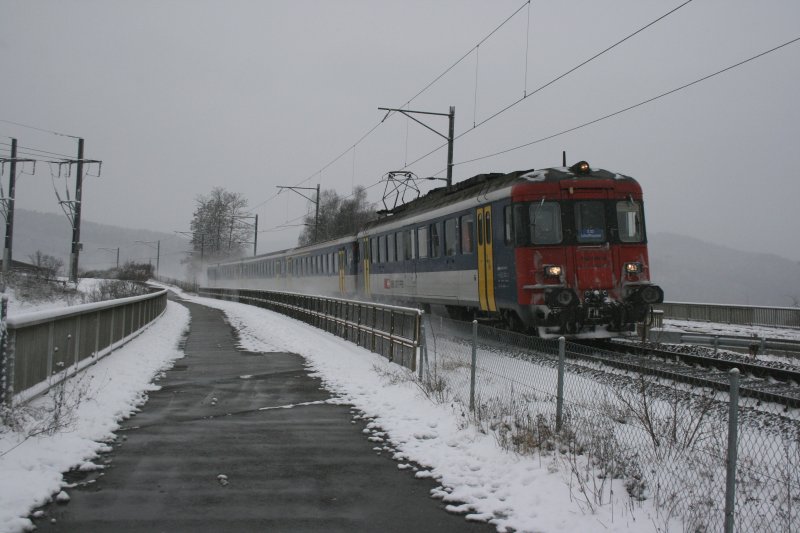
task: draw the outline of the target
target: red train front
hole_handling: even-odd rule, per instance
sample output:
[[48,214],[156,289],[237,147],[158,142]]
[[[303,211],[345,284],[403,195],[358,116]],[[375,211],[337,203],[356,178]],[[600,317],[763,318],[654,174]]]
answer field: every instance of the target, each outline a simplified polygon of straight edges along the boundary
[[607,337],[633,330],[636,322],[644,319],[651,305],[663,301],[663,290],[650,282],[641,187],[633,178],[590,167],[583,161],[571,167],[534,171],[521,176],[512,187],[512,209],[504,210],[505,224],[512,234],[519,319],[528,327],[536,328],[541,336]]

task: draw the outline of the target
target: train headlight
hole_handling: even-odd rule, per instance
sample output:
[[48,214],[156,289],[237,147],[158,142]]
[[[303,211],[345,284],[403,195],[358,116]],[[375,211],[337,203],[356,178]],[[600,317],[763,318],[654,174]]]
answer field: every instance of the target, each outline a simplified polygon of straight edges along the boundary
[[643,267],[642,263],[638,262],[628,262],[624,264],[624,269],[626,274],[638,274],[643,271]]
[[562,267],[557,265],[546,265],[544,268],[544,272],[546,276],[551,277],[560,277],[563,271]]
[[573,174],[578,175],[590,175],[591,171],[589,163],[585,161],[581,161],[570,167],[570,170]]

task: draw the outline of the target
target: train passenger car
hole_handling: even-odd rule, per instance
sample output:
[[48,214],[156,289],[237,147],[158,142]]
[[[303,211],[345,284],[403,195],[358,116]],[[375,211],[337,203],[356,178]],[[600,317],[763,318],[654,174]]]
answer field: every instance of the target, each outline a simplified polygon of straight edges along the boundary
[[455,317],[476,317],[503,322],[515,329],[534,332],[541,336],[610,337],[634,330],[636,322],[644,318],[652,304],[663,302],[663,290],[650,281],[642,189],[633,178],[589,166],[583,161],[573,166],[476,176],[448,188],[444,187],[392,210],[388,215],[367,225],[355,236],[221,264],[208,269],[209,285],[217,287],[263,289],[377,299],[413,305],[443,305]]
[[210,266],[207,270],[209,286],[220,288],[239,288],[306,293],[340,297],[352,297],[356,292],[357,247],[353,236],[327,242],[249,257]]
[[590,167],[585,161],[571,167],[475,176],[449,188],[441,188],[394,210],[391,215],[364,228],[357,237],[362,253],[358,274],[364,296],[420,304],[442,304],[455,316],[481,316],[503,321],[516,329],[533,331],[541,336],[606,337],[633,330],[636,322],[644,318],[651,304],[663,301],[663,290],[650,282],[641,187],[633,178]]

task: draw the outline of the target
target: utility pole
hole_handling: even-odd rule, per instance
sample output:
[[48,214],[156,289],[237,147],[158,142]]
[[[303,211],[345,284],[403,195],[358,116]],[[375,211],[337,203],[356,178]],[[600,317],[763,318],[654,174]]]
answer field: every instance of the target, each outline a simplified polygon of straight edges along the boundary
[[[449,113],[440,113],[421,111],[416,111],[393,108],[388,108],[380,107],[377,109],[388,111],[381,122],[385,121],[391,112],[398,112],[413,120],[424,127],[443,138],[448,142],[447,178],[446,182],[449,189],[452,185],[453,153],[454,137],[455,106],[450,106]],[[444,116],[448,117],[449,121],[448,135],[446,136],[410,115],[413,114],[418,114],[438,116]]]
[[35,171],[35,160],[31,159],[21,159],[17,158],[17,139],[12,137],[10,158],[0,158],[0,164],[9,163],[10,172],[9,176],[8,197],[0,199],[3,204],[6,222],[4,248],[3,251],[3,274],[7,274],[10,270],[12,259],[13,237],[14,210],[15,202],[15,187],[17,167],[17,162],[33,162]]
[[253,244],[254,246],[253,251],[253,255],[256,256],[257,254],[257,247],[258,225],[258,216],[256,213],[254,223],[254,240]]
[[84,159],[84,138],[78,138],[78,154],[77,159],[58,162],[69,166],[76,164],[76,177],[75,196],[74,200],[61,201],[62,206],[67,205],[70,212],[68,216],[72,224],[73,231],[72,236],[70,260],[70,269],[69,278],[71,282],[77,283],[78,275],[79,254],[82,246],[80,240],[80,228],[82,205],[82,184],[84,168],[84,164],[89,164],[96,163],[101,166],[103,161],[95,160],[88,160]]
[[84,139],[79,137],[78,142],[77,170],[76,177],[75,202],[73,208],[73,231],[71,251],[71,256],[70,281],[77,283],[80,245],[80,224],[82,191],[83,166],[84,148]]
[[[313,241],[317,243],[319,232],[319,218],[320,196],[320,185],[318,184],[316,188],[302,187],[278,186],[276,187],[280,189],[288,189],[302,196],[308,200],[314,203],[316,207],[315,212],[314,237]],[[316,200],[313,199],[298,191],[300,190],[316,190]]]

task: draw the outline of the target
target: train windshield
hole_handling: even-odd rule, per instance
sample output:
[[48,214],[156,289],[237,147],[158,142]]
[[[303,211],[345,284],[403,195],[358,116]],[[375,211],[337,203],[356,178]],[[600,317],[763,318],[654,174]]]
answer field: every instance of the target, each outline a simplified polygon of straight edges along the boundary
[[555,244],[560,243],[562,239],[561,216],[560,204],[554,202],[543,202],[530,204],[530,233],[532,244]]
[[616,203],[617,222],[620,242],[638,243],[643,241],[643,236],[642,211],[641,204],[631,201],[621,201]]
[[579,243],[598,243],[606,241],[606,236],[605,211],[603,202],[595,201],[589,201],[585,202],[576,202],[575,207],[575,220],[577,239]]

